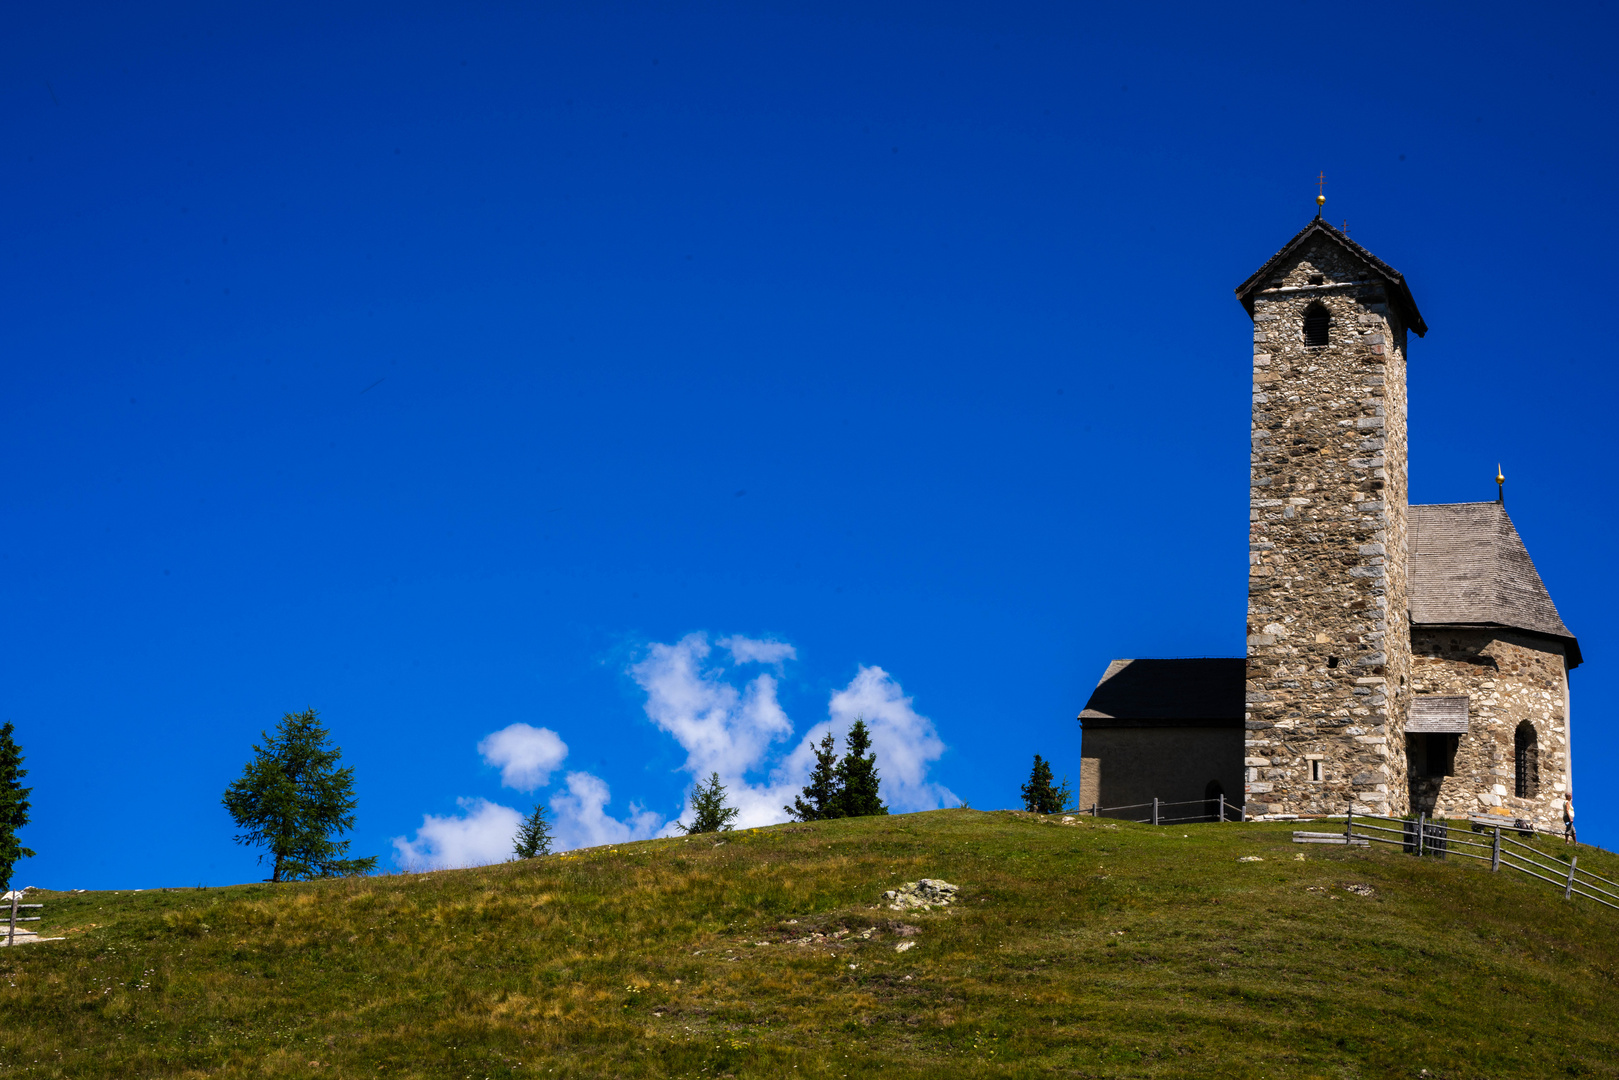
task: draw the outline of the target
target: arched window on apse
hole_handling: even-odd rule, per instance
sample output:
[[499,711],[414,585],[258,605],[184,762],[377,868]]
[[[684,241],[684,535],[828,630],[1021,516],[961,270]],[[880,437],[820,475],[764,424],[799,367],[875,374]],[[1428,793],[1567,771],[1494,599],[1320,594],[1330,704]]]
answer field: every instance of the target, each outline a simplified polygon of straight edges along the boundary
[[1530,798],[1539,794],[1538,743],[1535,729],[1529,721],[1523,721],[1517,726],[1514,743],[1515,781],[1515,795],[1520,798]]
[[1331,316],[1327,308],[1319,302],[1313,302],[1305,309],[1303,323],[1305,347],[1324,347],[1330,343],[1330,332]]

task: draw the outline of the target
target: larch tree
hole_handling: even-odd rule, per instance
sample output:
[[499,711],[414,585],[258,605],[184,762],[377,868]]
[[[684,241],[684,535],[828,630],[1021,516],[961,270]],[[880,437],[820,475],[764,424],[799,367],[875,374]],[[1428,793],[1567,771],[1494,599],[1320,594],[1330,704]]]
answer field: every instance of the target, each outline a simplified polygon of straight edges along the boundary
[[692,834],[731,831],[733,827],[732,822],[740,813],[739,809],[726,805],[725,788],[716,772],[706,781],[700,782],[693,791],[691,805],[694,811],[692,824],[675,823],[688,835]]
[[354,827],[356,801],[353,791],[353,767],[338,768],[342,750],[330,744],[330,737],[313,708],[299,714],[284,714],[274,735],[264,733],[242,775],[224,794],[222,802],[241,831],[235,838],[239,844],[265,848],[259,858],[272,860],[272,882],[343,876],[371,872],[377,858],[346,858],[350,841],[337,838]]
[[530,815],[522,822],[514,839],[514,855],[519,859],[530,859],[550,854],[553,839],[543,803],[537,803]]

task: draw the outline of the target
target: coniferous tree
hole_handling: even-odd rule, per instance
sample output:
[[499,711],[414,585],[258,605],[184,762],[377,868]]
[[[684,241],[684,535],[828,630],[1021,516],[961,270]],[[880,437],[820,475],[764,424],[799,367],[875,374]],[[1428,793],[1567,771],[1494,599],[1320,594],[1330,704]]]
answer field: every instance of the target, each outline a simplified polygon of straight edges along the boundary
[[22,767],[23,757],[14,738],[14,725],[8,721],[0,729],[0,891],[9,890],[15,865],[21,858],[34,856],[36,852],[21,845],[17,835],[18,831],[29,823],[29,796],[32,789],[21,786],[21,779],[27,775],[27,770]]
[[514,839],[514,855],[519,859],[531,859],[551,853],[552,835],[543,803],[537,803],[530,815],[522,822]]
[[1077,811],[1076,800],[1070,786],[1068,778],[1065,773],[1061,783],[1055,789],[1055,802],[1056,808],[1052,813],[1067,813]]
[[870,734],[862,718],[857,717],[846,736],[846,752],[837,767],[838,801],[843,816],[887,815],[889,811],[880,798],[880,777],[876,769],[875,754],[866,754],[871,745]]
[[815,751],[816,764],[801,795],[796,797],[793,805],[784,807],[785,811],[797,821],[824,820],[844,816],[839,796],[840,792],[834,736],[828,732]]
[[1069,797],[1066,780],[1061,788],[1054,786],[1054,777],[1049,763],[1036,753],[1029,781],[1022,788],[1025,810],[1032,812],[1046,814],[1062,812],[1066,807]]
[[229,787],[221,800],[242,831],[235,838],[239,844],[267,847],[259,859],[272,858],[272,882],[339,876],[370,872],[377,858],[344,858],[350,842],[336,837],[354,827],[353,768],[336,768],[342,750],[329,745],[329,735],[312,708],[301,714],[284,714],[274,735],[263,733],[263,745],[253,747],[255,756],[244,768],[243,776]]
[[693,791],[691,804],[695,812],[693,821],[689,826],[679,822],[675,823],[688,834],[730,831],[734,828],[731,823],[740,813],[739,809],[727,806],[725,802],[725,790],[716,771],[707,781],[699,783]]

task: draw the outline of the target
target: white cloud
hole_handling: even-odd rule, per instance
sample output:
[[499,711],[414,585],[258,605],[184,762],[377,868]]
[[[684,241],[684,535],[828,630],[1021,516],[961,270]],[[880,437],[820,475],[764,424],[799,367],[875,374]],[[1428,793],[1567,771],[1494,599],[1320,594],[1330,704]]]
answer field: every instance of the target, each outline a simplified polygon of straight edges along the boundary
[[724,778],[736,777],[759,764],[772,742],[791,735],[792,725],[776,699],[776,679],[767,673],[757,676],[741,691],[723,678],[723,671],[702,666],[711,651],[705,634],[694,632],[673,645],[652,644],[646,658],[629,670],[647,695],[645,713],[660,728],[671,734],[687,752],[685,767],[697,779],[716,771]]
[[[785,754],[778,746],[793,735],[793,725],[777,698],[779,665],[797,655],[789,643],[735,636],[716,639],[732,663],[710,663],[713,650],[705,633],[693,633],[673,644],[654,643],[628,671],[646,694],[645,715],[687,752],[683,767],[694,784],[718,773],[730,804],[739,810],[736,827],[749,828],[788,820],[784,808],[801,791],[813,766],[815,745],[829,730],[837,735],[841,755],[848,726],[861,715],[870,729],[885,801],[899,813],[960,804],[947,788],[926,779],[930,767],[946,750],[931,721],[917,712],[897,681],[880,667],[862,665],[849,685],[831,695],[827,719],[816,724]],[[481,865],[507,859],[523,814],[481,798],[459,800],[461,815],[426,815],[415,839],[394,838],[395,859],[402,868],[421,869]],[[555,850],[626,842],[676,832],[676,823],[632,801],[623,819],[609,815],[610,792],[605,780],[586,772],[571,772],[549,801]],[[500,768],[503,785],[527,791],[545,786],[569,753],[557,732],[517,722],[487,736],[477,746],[486,764]],[[738,685],[732,671],[750,662],[777,666],[777,673],[762,673]]]
[[486,764],[501,768],[501,781],[504,786],[523,791],[532,791],[547,784],[553,771],[559,767],[568,754],[568,749],[557,733],[546,728],[536,728],[524,723],[515,723],[489,735],[479,742],[477,748]]
[[753,662],[778,665],[789,659],[796,659],[796,650],[791,644],[765,639],[752,639],[738,635],[718,639],[716,643],[730,652],[734,663],[738,665]]
[[880,778],[882,799],[895,811],[913,811],[960,804],[960,800],[945,787],[926,781],[929,764],[941,757],[946,748],[929,719],[917,713],[897,681],[879,666],[862,666],[848,686],[832,695],[829,710],[834,728],[845,732],[857,717],[863,717],[870,732]]
[[457,799],[463,812],[459,815],[447,816],[426,815],[414,841],[401,836],[394,838],[395,862],[407,871],[477,866],[506,860],[512,857],[513,841],[523,817],[518,811],[483,799]]
[[566,776],[566,792],[555,793],[550,800],[552,829],[555,838],[554,849],[560,850],[645,839],[655,835],[663,823],[662,816],[631,802],[626,820],[614,819],[604,810],[610,799],[609,787],[603,780],[589,773],[573,772]]
[[[757,675],[740,689],[727,679],[724,667],[705,665],[712,651],[705,634],[694,633],[673,644],[652,644],[645,658],[629,671],[647,695],[645,713],[658,727],[672,735],[688,754],[684,767],[695,783],[716,772],[727,789],[727,802],[740,811],[735,823],[740,829],[787,821],[784,807],[800,792],[814,764],[814,745],[831,729],[841,737],[857,715],[864,716],[871,731],[885,801],[896,810],[905,811],[960,804],[952,792],[925,779],[930,765],[945,749],[930,720],[916,713],[897,682],[879,667],[861,667],[849,686],[831,696],[830,719],[815,725],[793,749],[770,766],[766,782],[749,782],[747,774],[766,770],[774,745],[792,734],[793,725],[777,699],[777,679],[771,674]],[[778,663],[797,654],[787,643],[733,637],[717,639],[736,665],[749,662]]]

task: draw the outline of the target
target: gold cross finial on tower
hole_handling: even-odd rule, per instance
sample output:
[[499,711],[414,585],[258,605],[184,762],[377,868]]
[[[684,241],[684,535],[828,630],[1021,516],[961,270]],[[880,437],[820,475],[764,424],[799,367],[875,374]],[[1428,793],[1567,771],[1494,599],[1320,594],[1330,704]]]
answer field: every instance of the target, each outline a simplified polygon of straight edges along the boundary
[[1496,479],[1498,486],[1498,503],[1504,506],[1504,475],[1498,462],[1498,469]]
[[1324,171],[1321,171],[1318,176],[1318,194],[1317,198],[1318,210],[1318,217],[1321,217],[1321,207],[1323,207],[1325,202],[1324,189]]

